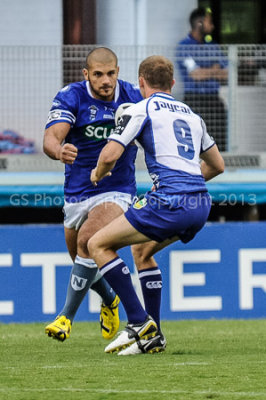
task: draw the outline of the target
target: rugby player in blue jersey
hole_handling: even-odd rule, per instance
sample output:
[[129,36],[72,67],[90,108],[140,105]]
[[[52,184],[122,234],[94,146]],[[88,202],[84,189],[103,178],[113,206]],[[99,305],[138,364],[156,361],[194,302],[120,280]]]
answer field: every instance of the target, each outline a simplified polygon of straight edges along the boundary
[[119,68],[116,55],[109,48],[99,47],[89,53],[86,60],[86,66],[83,70],[84,77],[83,81],[70,84],[59,91],[53,101],[46,126],[43,148],[45,153],[54,160],[59,160],[65,164],[64,203],[64,227],[66,243],[71,257],[74,263],[71,273],[64,307],[56,319],[44,329],[47,335],[62,341],[69,337],[74,317],[83,299],[89,288],[95,290],[103,299],[100,316],[102,336],[107,339],[112,338],[118,330],[119,324],[118,304],[119,300],[114,291],[101,275],[94,261],[88,252],[87,241],[95,232],[128,209],[132,199],[136,192],[135,171],[134,164],[137,151],[136,145],[129,146],[117,163],[111,177],[105,179],[95,188],[90,180],[90,174],[92,169],[96,164],[99,154],[107,142],[108,136],[113,132],[115,125],[114,115],[119,105],[128,102],[135,103],[143,99],[138,88],[127,82],[118,79]]
[[204,225],[208,217],[211,205],[211,200],[204,182],[223,172],[224,168],[224,161],[213,139],[207,133],[205,124],[201,118],[191,110],[189,106],[176,100],[171,94],[171,89],[174,83],[173,75],[174,69],[172,62],[161,56],[151,56],[144,60],[139,66],[139,84],[144,100],[126,109],[122,115],[113,134],[109,136],[109,141],[101,152],[96,167],[91,172],[91,180],[97,189],[103,179],[110,179],[110,173],[115,170],[115,165],[136,139],[144,149],[146,165],[154,184],[154,191],[147,192],[144,198],[131,206],[128,211],[97,232],[88,242],[89,252],[99,267],[103,275],[119,296],[124,306],[128,320],[126,328],[104,349],[109,354],[117,350],[119,355],[128,355],[157,352],[164,350],[163,337],[154,320],[141,305],[131,282],[129,270],[117,253],[118,248],[137,243],[142,252],[146,249],[149,257],[178,239],[185,243],[191,241]]

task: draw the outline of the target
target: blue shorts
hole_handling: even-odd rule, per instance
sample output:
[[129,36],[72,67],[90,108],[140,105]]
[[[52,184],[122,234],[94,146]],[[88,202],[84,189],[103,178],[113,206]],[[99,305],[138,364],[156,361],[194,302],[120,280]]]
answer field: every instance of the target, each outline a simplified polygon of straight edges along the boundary
[[142,199],[133,204],[125,214],[126,218],[135,229],[151,239],[160,242],[173,237],[177,235],[184,244],[193,239],[196,234],[204,225],[208,218],[211,206],[211,200],[210,195],[206,192],[189,193],[183,194],[166,196],[156,192],[148,192]]

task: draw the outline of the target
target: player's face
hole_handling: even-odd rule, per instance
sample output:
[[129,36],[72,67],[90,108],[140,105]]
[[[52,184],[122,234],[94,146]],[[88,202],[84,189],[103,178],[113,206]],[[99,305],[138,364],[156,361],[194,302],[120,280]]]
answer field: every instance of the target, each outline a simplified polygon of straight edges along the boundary
[[105,64],[95,62],[91,64],[89,69],[84,69],[83,71],[85,79],[89,81],[90,83],[92,93],[95,98],[106,101],[112,101],[114,97],[114,94],[118,76],[119,68],[115,63]]
[[203,21],[203,26],[204,34],[210,34],[212,33],[214,29],[214,25],[212,20],[212,16],[208,14],[207,14]]

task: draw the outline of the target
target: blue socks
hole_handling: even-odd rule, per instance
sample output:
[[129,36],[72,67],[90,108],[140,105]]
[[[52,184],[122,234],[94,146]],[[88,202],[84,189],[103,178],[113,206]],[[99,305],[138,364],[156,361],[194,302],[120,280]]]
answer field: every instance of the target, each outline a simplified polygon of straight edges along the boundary
[[63,310],[60,313],[60,315],[65,315],[72,322],[79,307],[87,292],[91,285],[94,280],[98,270],[97,266],[93,260],[80,257],[76,256],[74,265],[73,265],[69,283],[68,286],[66,300]]
[[153,267],[155,268],[151,268],[139,271],[138,275],[140,280],[145,305],[145,309],[147,312],[155,321],[157,324],[159,332],[160,330],[160,313],[161,301],[162,281],[161,270],[157,267]]
[[144,322],[147,317],[147,313],[143,308],[135,291],[132,282],[129,269],[123,261],[123,260],[118,257],[103,265],[101,269],[101,273],[110,285],[115,291],[118,295],[125,309],[129,323],[135,324]]
[[151,268],[139,271],[139,275],[145,306],[145,311],[143,308],[133,286],[129,270],[125,263],[118,257],[112,260],[101,268],[101,275],[94,260],[76,256],[75,262],[73,266],[68,287],[65,305],[59,315],[65,315],[72,322],[79,307],[90,287],[98,293],[102,298],[105,305],[110,305],[113,301],[117,292],[125,309],[129,323],[140,323],[145,321],[148,314],[154,319],[160,331],[160,311],[161,301],[162,279],[161,272],[158,267]]

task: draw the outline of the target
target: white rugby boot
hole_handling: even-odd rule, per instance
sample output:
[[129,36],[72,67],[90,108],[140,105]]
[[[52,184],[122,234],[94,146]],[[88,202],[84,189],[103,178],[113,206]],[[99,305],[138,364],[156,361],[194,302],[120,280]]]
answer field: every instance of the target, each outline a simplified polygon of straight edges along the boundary
[[131,345],[135,342],[139,341],[141,339],[147,340],[155,336],[157,332],[157,326],[154,320],[148,315],[147,320],[142,323],[138,324],[128,324],[123,331],[119,334],[117,338],[108,345],[105,349],[105,353],[111,353],[122,350]]

